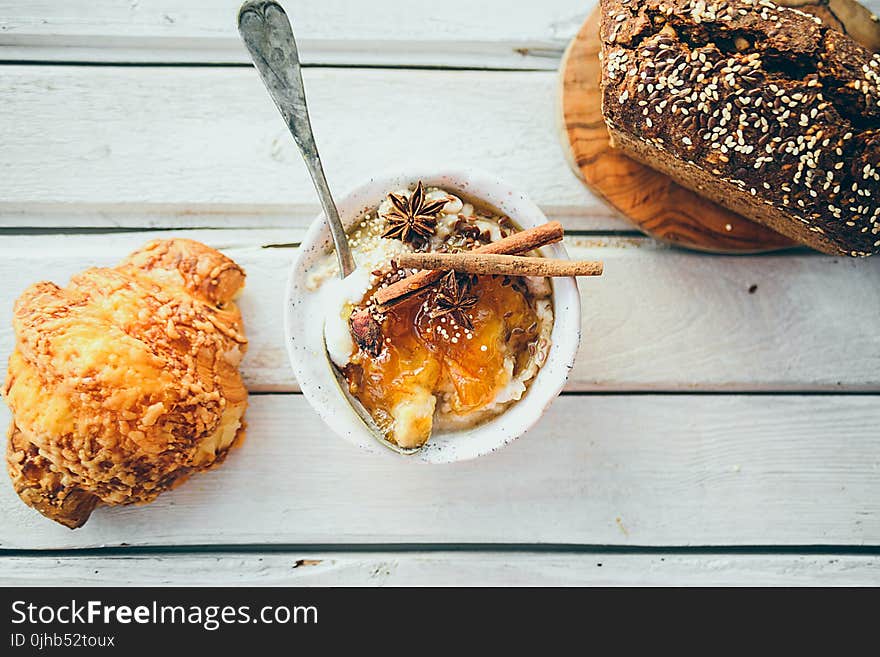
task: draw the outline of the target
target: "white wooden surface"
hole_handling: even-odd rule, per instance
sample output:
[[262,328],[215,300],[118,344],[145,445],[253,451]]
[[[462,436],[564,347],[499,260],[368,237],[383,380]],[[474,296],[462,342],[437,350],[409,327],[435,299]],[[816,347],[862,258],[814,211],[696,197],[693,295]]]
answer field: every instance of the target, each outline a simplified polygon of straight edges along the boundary
[[360,553],[318,552],[280,553],[95,557],[10,557],[0,561],[0,580],[11,585],[27,585],[36,582],[65,586],[212,586],[225,585],[256,586],[691,586],[880,586],[880,559],[874,556],[831,555],[701,554],[637,554],[514,552],[375,552]]
[[[306,226],[319,209],[305,167],[283,123],[254,71],[247,68],[199,68],[24,66],[9,65],[0,77],[0,139],[3,145],[0,178],[0,226],[34,225],[35,213],[41,225],[98,225],[147,226],[185,225],[216,226],[216,213],[226,225],[253,226],[253,214],[265,214],[257,225]],[[568,167],[555,130],[556,73],[516,72],[333,69],[306,69],[304,76],[316,137],[332,188],[342,193],[377,170],[406,168],[407,163],[422,162],[484,168],[525,191],[551,215],[563,218],[570,229],[631,229],[585,189]]]
[[[510,2],[506,0],[446,0],[440,5],[421,0],[323,0],[319,2],[288,2],[286,7],[296,31],[301,55],[307,64],[552,69],[583,20],[589,3],[582,0],[544,0],[540,2]],[[147,62],[249,62],[234,27],[240,0],[190,0],[184,4],[176,0],[38,0],[25,3],[3,0],[0,4],[0,59]]]
[[[581,279],[584,331],[581,349],[567,389],[571,391],[669,391],[880,391],[880,332],[865,329],[875,324],[880,312],[880,258],[862,260],[829,258],[805,252],[757,258],[711,257],[671,249],[644,238],[628,239],[579,237],[567,240],[572,257],[603,260],[607,266],[601,279]],[[301,230],[255,229],[116,234],[5,236],[0,244],[0,279],[15,280],[39,261],[39,269],[30,278],[49,277],[63,285],[72,273],[93,265],[112,265],[151,237],[180,235],[196,238],[223,250],[244,267],[249,275],[241,304],[251,345],[244,363],[245,380],[251,391],[292,391],[298,388],[288,365],[279,314],[294,248],[264,248],[299,239]],[[11,306],[22,285],[0,287],[0,349],[6,354],[12,347]]]
[[[400,0],[287,2],[306,62],[334,67],[305,69],[313,121],[332,187],[340,193],[378,168],[399,168],[414,160],[485,168],[523,189],[569,230],[572,255],[605,259],[606,276],[582,283],[585,339],[568,388],[537,428],[502,452],[471,463],[433,469],[371,457],[330,436],[307,406],[288,370],[277,313],[293,248],[318,210],[306,172],[254,71],[244,66],[92,66],[87,63],[243,63],[232,20],[239,0],[40,1],[0,2],[0,94],[0,359],[11,350],[10,304],[26,285],[46,277],[61,283],[82,267],[114,263],[151,236],[188,235],[222,249],[246,267],[249,277],[242,304],[251,341],[244,376],[252,395],[247,443],[220,469],[194,478],[147,508],[100,509],[83,529],[73,532],[52,524],[21,504],[7,484],[0,486],[0,552],[0,583],[77,583],[438,584],[878,584],[878,555],[859,548],[880,544],[880,260],[833,259],[803,251],[763,257],[709,257],[670,249],[638,236],[583,187],[566,165],[555,129],[556,60],[593,3],[571,0],[524,3],[449,1],[442,8]],[[667,554],[492,551],[496,543],[667,547]],[[65,556],[40,551],[127,546],[189,546],[204,553]],[[480,544],[468,552],[346,552],[350,544]],[[694,546],[758,546],[759,553],[712,554],[690,551]],[[248,546],[248,554],[211,553],[212,546]],[[292,549],[306,544],[328,546],[318,557]],[[827,555],[789,553],[807,545],[823,545]],[[317,565],[290,567],[300,558],[321,560]],[[116,226],[143,230],[137,233],[105,233]],[[286,551],[260,554],[260,545]]]
[[874,396],[658,395],[566,395],[557,400],[536,428],[498,453],[473,461],[443,467],[421,466],[402,459],[363,453],[329,433],[300,395],[260,395],[250,398],[247,442],[217,470],[199,475],[148,506],[97,510],[83,529],[73,531],[49,522],[17,501],[9,485],[0,488],[0,549],[49,549],[133,545],[253,545],[377,543],[565,543],[632,546],[771,545],[875,545],[880,543],[880,432],[880,409]]

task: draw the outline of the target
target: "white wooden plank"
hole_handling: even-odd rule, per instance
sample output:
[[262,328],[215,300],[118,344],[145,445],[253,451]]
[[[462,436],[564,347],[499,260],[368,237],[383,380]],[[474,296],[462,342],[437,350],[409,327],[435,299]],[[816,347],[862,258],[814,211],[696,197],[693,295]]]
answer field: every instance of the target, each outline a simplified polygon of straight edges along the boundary
[[[0,141],[0,226],[189,226],[220,225],[303,226],[318,213],[316,197],[303,163],[282,121],[252,68],[173,68],[6,66],[0,79]],[[486,169],[526,192],[552,216],[564,219],[570,229],[632,229],[585,188],[569,169],[554,128],[557,80],[554,73],[399,70],[310,69],[304,73],[315,130],[332,188],[341,194],[380,170],[401,169],[416,162]]]
[[252,396],[246,443],[219,469],[195,477],[149,506],[97,510],[84,528],[72,531],[48,521],[22,504],[8,484],[0,486],[0,548],[50,549],[132,545],[222,545],[546,543],[641,546],[758,545],[877,545],[880,541],[880,410],[877,396],[663,396],[562,396],[533,431],[491,456],[448,466],[420,466],[390,455],[364,453],[330,434],[300,395]]
[[[321,1],[285,2],[297,32],[302,56],[307,64],[474,67],[555,69],[565,47],[595,3],[591,0],[549,0],[530,2],[447,0],[441,7],[401,0],[329,0]],[[128,3],[111,0],[32,0],[27,3],[4,0],[0,4],[0,58],[7,60],[68,61],[247,63],[248,59],[235,34],[234,22],[239,0],[191,0],[184,5],[174,0],[134,0]],[[880,0],[862,0],[864,5],[880,13]]]
[[880,558],[871,555],[737,554],[640,554],[516,552],[455,552],[319,552],[248,554],[169,554],[158,556],[0,557],[0,581],[6,586],[212,586],[686,586],[880,586]]
[[[249,207],[219,204],[168,204],[110,203],[88,204],[48,203],[38,202],[3,206],[0,199],[0,239],[5,231],[20,232],[24,229],[36,228],[44,233],[53,230],[60,233],[83,230],[150,229],[164,230],[175,229],[185,230],[209,228],[283,229],[303,232],[319,213],[319,205],[280,205],[254,204]],[[590,209],[544,210],[549,218],[560,221],[570,235],[639,237],[643,235],[631,222],[611,214],[609,209],[597,207],[595,213]]]
[[[880,313],[880,258],[861,260],[825,257],[807,253],[759,257],[711,257],[663,247],[647,239],[569,239],[571,257],[603,260],[607,266],[603,278],[581,280],[584,332],[580,353],[566,389],[573,391],[703,390],[722,391],[880,391],[880,333],[874,330]],[[287,362],[280,314],[289,266],[294,256],[293,248],[262,248],[267,245],[297,242],[302,230],[203,230],[199,231],[76,235],[0,236],[0,276],[6,283],[0,290],[0,358],[10,353],[13,342],[10,319],[13,301],[29,283],[48,278],[63,284],[76,271],[95,265],[112,265],[150,238],[178,235],[193,237],[225,251],[248,271],[248,281],[241,302],[251,346],[244,363],[245,381],[252,391],[289,391],[298,389]]]
[[[306,64],[487,67],[555,69],[562,52],[594,4],[591,0],[546,0],[540,3],[527,2],[448,0],[440,5],[399,0],[313,0],[284,3],[297,33],[300,51]],[[175,0],[139,0],[128,2],[109,0],[40,0],[23,3],[0,1],[0,59],[144,62],[249,62],[234,27],[240,0],[189,0],[185,5]]]

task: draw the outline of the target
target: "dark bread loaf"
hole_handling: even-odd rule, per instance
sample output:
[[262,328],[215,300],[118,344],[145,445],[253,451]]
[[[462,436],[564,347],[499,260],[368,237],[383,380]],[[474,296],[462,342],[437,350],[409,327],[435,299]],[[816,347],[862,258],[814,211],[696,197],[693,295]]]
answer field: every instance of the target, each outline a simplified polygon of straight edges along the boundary
[[789,237],[827,253],[863,256],[880,252],[880,57],[808,14],[763,0],[602,0],[603,113],[614,145],[638,160],[665,173],[683,185],[744,216],[760,222]]

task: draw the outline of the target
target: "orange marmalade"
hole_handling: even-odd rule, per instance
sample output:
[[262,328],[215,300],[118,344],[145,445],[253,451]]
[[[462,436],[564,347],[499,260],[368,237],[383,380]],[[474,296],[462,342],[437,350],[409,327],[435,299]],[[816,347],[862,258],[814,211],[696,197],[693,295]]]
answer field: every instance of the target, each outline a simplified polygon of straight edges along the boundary
[[457,252],[470,250],[505,238],[518,230],[510,218],[487,206],[480,207],[442,189],[424,187],[420,184],[391,193],[376,207],[366,209],[348,236],[358,269],[344,279],[339,279],[335,258],[331,254],[310,272],[310,286],[326,295],[325,344],[331,359],[344,375],[350,391],[367,410],[391,442],[404,449],[421,447],[434,432],[450,432],[476,426],[498,415],[523,396],[547,358],[553,324],[553,304],[549,279],[499,276],[470,276],[448,272],[443,279],[418,295],[379,310],[371,300],[375,291],[417,272],[398,268],[395,257],[415,251]]
[[480,207],[444,190],[420,185],[390,193],[379,205],[365,210],[349,234],[349,242],[358,268],[342,280],[332,253],[310,270],[308,286],[325,294],[324,339],[331,361],[344,375],[351,393],[360,401],[392,443],[403,449],[422,447],[434,432],[451,432],[476,426],[500,414],[523,397],[547,358],[554,319],[549,279],[499,276],[470,276],[450,273],[420,294],[378,311],[371,297],[378,290],[416,272],[398,268],[395,258],[414,251],[458,252],[470,250],[505,238],[518,230],[510,218],[487,206]]
[[539,318],[530,301],[528,288],[523,282],[500,276],[473,277],[468,290],[476,299],[476,304],[467,311],[470,328],[460,325],[452,315],[432,317],[430,295],[409,299],[388,310],[381,325],[384,344],[378,356],[373,356],[361,349],[354,354],[344,372],[351,390],[378,423],[399,446],[407,448],[423,444],[430,435],[438,404],[442,415],[461,421],[490,407],[500,392],[525,371],[537,348]]

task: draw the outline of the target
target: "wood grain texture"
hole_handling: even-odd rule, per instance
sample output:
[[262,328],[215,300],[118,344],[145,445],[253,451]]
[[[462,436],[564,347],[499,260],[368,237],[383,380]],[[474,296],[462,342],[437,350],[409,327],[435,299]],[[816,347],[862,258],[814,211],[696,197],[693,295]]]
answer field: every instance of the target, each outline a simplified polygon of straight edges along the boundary
[[[560,126],[570,165],[594,191],[649,235],[674,244],[703,251],[725,253],[757,253],[777,250],[793,246],[793,241],[758,223],[749,220],[715,203],[676,183],[665,175],[628,157],[611,146],[601,111],[600,12],[596,6],[564,54],[560,69]],[[815,14],[829,25],[852,36],[871,50],[880,50],[880,21],[867,9],[853,0],[781,0],[779,4],[791,5]]]
[[494,455],[448,466],[422,466],[388,453],[366,454],[328,432],[301,395],[261,395],[250,398],[247,440],[219,469],[196,476],[148,506],[96,510],[86,526],[74,532],[41,517],[18,500],[6,480],[0,486],[0,548],[48,549],[132,545],[257,545],[439,543],[560,543],[639,546],[760,545],[877,545],[880,541],[880,405],[877,396],[563,396],[556,401],[535,429]]
[[[566,390],[575,391],[701,390],[706,391],[880,391],[880,334],[872,330],[880,313],[880,259],[843,259],[805,253],[749,258],[726,256],[708,257],[660,246],[648,239],[572,238],[566,241],[571,258],[604,261],[603,277],[580,280],[583,312],[583,340]],[[87,267],[113,265],[151,238],[180,236],[197,239],[224,251],[243,266],[249,275],[240,303],[251,345],[243,365],[245,381],[251,391],[292,391],[298,389],[286,356],[281,318],[286,280],[295,253],[293,247],[265,248],[298,242],[303,230],[248,230],[206,230],[111,234],[7,236],[0,239],[0,277],[8,283],[0,289],[0,359],[5,359],[12,349],[11,314],[13,301],[28,284],[47,278],[64,285],[72,274]]]
[[679,185],[663,174],[635,161],[611,146],[601,110],[599,12],[596,7],[573,41],[562,62],[560,84],[563,139],[569,150],[570,163],[594,192],[601,196],[643,231],[657,239],[680,246],[711,252],[734,253],[756,253],[776,250],[793,246],[792,241],[759,224],[750,221]]
[[[880,259],[840,259],[808,254],[743,259],[730,256],[709,258],[656,245],[648,239],[573,238],[566,241],[572,258],[605,262],[603,277],[582,280],[583,341],[566,390],[709,390],[880,391],[880,335],[867,329],[880,314]],[[0,276],[11,283],[0,289],[0,358],[5,359],[12,349],[11,312],[13,301],[29,283],[46,278],[63,285],[73,273],[88,267],[112,265],[151,238],[188,236],[220,249],[241,264],[249,275],[240,303],[251,343],[244,364],[245,381],[251,391],[292,391],[298,388],[287,361],[280,318],[288,269],[294,257],[293,247],[270,248],[299,241],[302,230],[202,230],[102,235],[5,236],[0,242]]]
[[[548,0],[541,3],[523,2],[450,0],[431,6],[399,0],[328,0],[284,3],[297,34],[301,54],[306,64],[519,68],[555,70],[564,47],[582,20],[584,0]],[[113,0],[39,0],[26,2],[0,1],[0,58],[8,60],[251,63],[235,32],[235,19],[241,0],[190,0],[184,4],[174,0],[140,0],[132,3]]]
[[[566,390],[709,390],[880,391],[880,335],[869,329],[880,315],[880,259],[833,258],[806,253],[744,259],[731,256],[708,257],[662,247],[647,239],[571,238],[566,242],[572,258],[605,262],[603,277],[580,280],[584,338]],[[113,265],[151,238],[176,236],[191,237],[222,250],[245,268],[249,278],[240,302],[250,343],[244,366],[245,382],[251,391],[290,391],[299,389],[287,362],[281,318],[287,272],[294,257],[293,247],[270,248],[299,241],[302,230],[208,230],[82,235],[4,236],[0,242],[0,277],[9,282],[0,291],[0,358],[5,359],[12,349],[11,315],[13,302],[28,284],[47,278],[64,285],[72,274],[88,267]]]
[[[568,395],[558,400],[535,430],[495,456],[446,468],[420,468],[359,453],[328,433],[300,395],[253,395],[248,441],[222,468],[194,479],[149,507],[101,510],[83,531],[55,527],[19,502],[8,483],[0,482],[0,548],[50,549],[131,545],[288,545],[366,543],[570,543],[624,545],[880,545],[878,395]],[[308,177],[254,71],[243,69],[5,66],[0,81],[0,227],[11,228],[0,235],[0,359],[9,354],[11,302],[29,282],[48,277],[60,282],[90,264],[111,264],[152,236],[188,235],[225,250],[249,270],[248,287],[241,301],[252,343],[244,371],[251,390],[296,390],[283,349],[279,311],[293,247],[318,211]],[[846,262],[799,252],[755,258],[707,258],[666,248],[645,239],[594,238],[568,240],[573,257],[601,258],[610,266],[600,286],[582,286],[586,335],[568,390],[604,391],[880,391],[880,335],[872,330],[880,313],[879,261]],[[418,160],[486,168],[521,188],[570,230],[627,230],[629,226],[567,171],[552,124],[558,79],[552,72],[311,69],[305,75],[319,143],[337,193],[361,181],[376,169]],[[112,557],[0,557],[0,583],[97,583],[158,583],[344,584],[545,583],[877,584],[877,557],[730,555],[600,555],[545,554],[425,554],[303,554]],[[449,3],[429,17],[398,0],[289,3],[306,61],[323,64],[555,68],[564,44],[575,34],[590,3],[560,0],[537,3]],[[0,2],[0,57],[7,60],[201,62],[247,61],[233,31],[236,0],[165,0]],[[252,228],[140,234],[18,235],[37,227],[64,232],[79,227]],[[299,558],[321,560],[321,565],[292,567]],[[0,404],[0,427],[9,418]]]
[[[417,11],[406,0],[328,0],[321,2],[287,2],[306,64],[520,68],[555,70],[566,44],[574,36],[590,8],[596,3],[592,0],[551,0],[513,3],[491,0],[475,3],[464,0],[449,0],[427,12]],[[113,0],[32,0],[26,3],[0,0],[0,57],[5,60],[125,62],[177,62],[250,63],[234,32],[234,19],[239,0],[191,0],[183,6],[175,0],[138,0],[130,3]],[[840,17],[853,7],[851,0],[791,0],[799,6],[811,1],[827,5]],[[880,0],[864,0],[863,5],[880,12]],[[851,33],[857,37],[865,29],[857,26]]]
[[[8,66],[0,77],[0,140],[0,227],[39,226],[69,228],[75,226],[177,227],[186,226],[307,226],[318,212],[317,198],[301,158],[256,73],[246,68]],[[418,162],[485,169],[527,193],[549,216],[566,221],[566,229],[597,230],[632,229],[581,184],[565,165],[564,156],[553,130],[554,73],[409,70],[307,69],[304,75],[316,137],[333,190],[338,194],[360,184],[376,171],[403,168]],[[427,91],[432,101],[424,104],[416,100]]]
[[51,581],[54,586],[395,586],[857,586],[880,586],[880,560],[876,556],[822,555],[663,554],[638,554],[456,551],[452,552],[309,552],[250,554],[233,553],[179,554],[159,556],[0,557],[0,582],[7,586],[39,586]]

